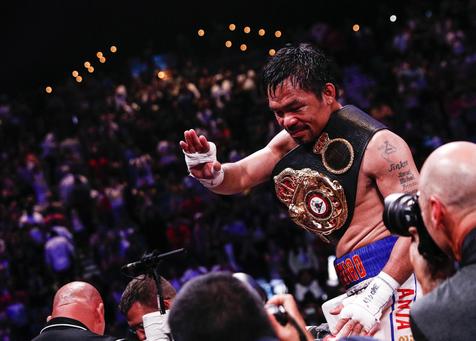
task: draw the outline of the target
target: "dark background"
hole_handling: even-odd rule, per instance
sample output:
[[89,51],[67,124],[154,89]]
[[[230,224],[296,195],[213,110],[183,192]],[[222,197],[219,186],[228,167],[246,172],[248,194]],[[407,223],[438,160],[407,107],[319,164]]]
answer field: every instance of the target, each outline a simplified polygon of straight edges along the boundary
[[287,0],[265,1],[223,1],[219,2],[205,1],[160,1],[62,0],[22,0],[5,2],[1,4],[0,37],[0,92],[12,95],[22,91],[33,89],[57,82],[71,74],[71,70],[79,68],[85,60],[93,59],[97,50],[104,51],[114,44],[120,47],[116,59],[122,59],[139,54],[148,46],[160,52],[177,48],[178,37],[196,37],[197,28],[226,28],[229,23],[270,26],[285,30],[296,27],[305,27],[316,21],[330,22],[334,25],[348,25],[350,30],[353,23],[373,25],[382,20],[388,21],[390,14],[396,14],[401,20],[405,14],[405,5],[408,1],[389,2],[373,1],[291,1]]

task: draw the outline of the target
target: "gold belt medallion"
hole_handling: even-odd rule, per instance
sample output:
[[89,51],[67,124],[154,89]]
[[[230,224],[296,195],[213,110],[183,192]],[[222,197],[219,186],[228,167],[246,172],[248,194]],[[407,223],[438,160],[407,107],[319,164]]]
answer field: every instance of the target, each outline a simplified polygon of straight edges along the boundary
[[288,208],[289,214],[291,218],[296,224],[305,229],[316,234],[327,242],[329,241],[325,236],[342,227],[347,219],[348,211],[347,204],[344,191],[340,183],[336,180],[332,180],[317,171],[307,168],[300,170],[296,170],[287,168],[274,178],[276,193],[280,201],[284,203]]

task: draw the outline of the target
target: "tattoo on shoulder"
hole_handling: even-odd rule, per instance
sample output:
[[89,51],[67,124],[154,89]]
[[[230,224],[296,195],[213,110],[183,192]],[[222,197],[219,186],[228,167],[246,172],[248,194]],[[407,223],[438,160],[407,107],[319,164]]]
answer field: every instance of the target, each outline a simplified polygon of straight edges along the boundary
[[387,162],[391,163],[393,161],[389,159],[390,155],[396,152],[397,152],[397,148],[390,143],[386,140],[378,149],[381,153],[381,155]]
[[405,192],[411,192],[415,190],[417,186],[417,180],[415,176],[411,170],[407,171],[403,171],[398,173],[398,176],[401,187],[402,185],[402,190]]

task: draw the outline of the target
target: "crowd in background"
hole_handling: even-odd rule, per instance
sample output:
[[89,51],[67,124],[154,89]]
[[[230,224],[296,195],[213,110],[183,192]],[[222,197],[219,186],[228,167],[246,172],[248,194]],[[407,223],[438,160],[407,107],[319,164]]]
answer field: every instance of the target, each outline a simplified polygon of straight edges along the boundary
[[[42,100],[30,101],[0,96],[0,340],[26,340],[37,334],[43,325],[55,290],[70,280],[79,279],[93,283],[105,299],[108,334],[125,335],[126,323],[116,307],[128,279],[120,272],[121,265],[138,259],[147,251],[164,252],[184,247],[188,254],[162,262],[160,272],[178,289],[188,280],[202,273],[221,270],[246,272],[268,286],[269,292],[283,290],[283,283],[295,296],[309,325],[324,322],[319,307],[324,300],[337,294],[338,290],[328,277],[328,257],[334,253],[332,247],[294,225],[275,197],[273,183],[266,183],[248,192],[233,196],[220,196],[210,193],[188,175],[178,143],[185,129],[194,128],[217,144],[219,161],[235,161],[262,147],[279,131],[260,85],[260,68],[266,60],[263,53],[244,63],[209,63],[169,51],[173,62],[162,79],[157,77],[157,69],[150,55],[138,56],[143,66],[138,73],[125,66],[114,75],[105,75],[80,85],[70,81]],[[419,166],[432,149],[452,139],[476,141],[476,44],[471,38],[476,35],[476,8],[471,1],[443,1],[424,11],[420,8],[411,9],[393,30],[384,35],[376,27],[362,26],[357,33],[321,22],[299,30],[287,41],[315,43],[335,58],[342,71],[342,102],[356,105],[387,125],[407,141]]]

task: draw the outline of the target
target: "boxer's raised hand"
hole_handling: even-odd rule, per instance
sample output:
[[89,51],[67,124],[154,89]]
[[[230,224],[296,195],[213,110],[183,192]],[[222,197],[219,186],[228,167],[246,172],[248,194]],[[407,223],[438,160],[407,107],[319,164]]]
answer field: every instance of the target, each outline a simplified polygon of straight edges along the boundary
[[198,136],[195,130],[191,129],[184,132],[184,141],[180,141],[180,145],[185,155],[185,160],[189,171],[191,175],[199,180],[205,187],[217,187],[223,180],[224,175],[222,170],[221,163],[216,160],[216,147],[213,143],[208,141],[204,135]]

